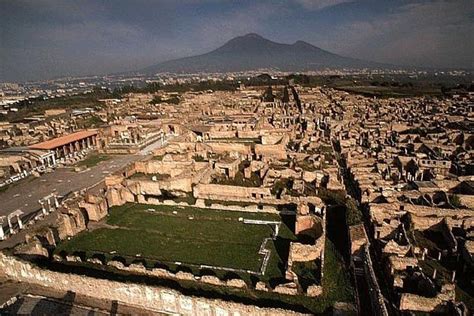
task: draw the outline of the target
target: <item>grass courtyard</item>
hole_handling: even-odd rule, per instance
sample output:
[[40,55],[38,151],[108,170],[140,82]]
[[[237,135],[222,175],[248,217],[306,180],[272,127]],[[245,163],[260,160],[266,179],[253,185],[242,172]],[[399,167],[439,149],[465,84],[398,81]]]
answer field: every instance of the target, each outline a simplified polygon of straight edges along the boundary
[[[109,260],[116,256],[126,257],[128,264],[137,259],[144,259],[148,266],[154,266],[157,262],[162,263],[173,272],[180,270],[189,270],[196,275],[203,271],[195,267],[185,267],[184,262],[193,263],[219,264],[231,267],[259,269],[262,257],[258,252],[261,242],[272,233],[270,226],[243,224],[238,218],[282,221],[278,238],[266,245],[272,253],[264,276],[255,276],[244,273],[236,273],[249,284],[262,280],[273,286],[284,281],[284,275],[290,242],[297,238],[293,235],[295,216],[263,213],[251,213],[227,211],[218,211],[189,207],[126,204],[120,207],[112,208],[106,222],[108,226],[80,234],[74,238],[58,245],[55,253],[83,251],[89,256],[98,252],[104,252]],[[179,290],[189,295],[196,295],[235,301],[263,306],[288,308],[303,312],[315,314],[327,314],[335,301],[350,302],[354,300],[350,278],[341,255],[330,240],[326,240],[324,276],[321,282],[324,289],[322,296],[314,298],[301,295],[291,296],[268,292],[256,291],[251,288],[245,289],[216,286],[185,280],[173,281],[158,279],[149,280],[144,277],[114,270],[106,266],[98,266],[86,264],[61,265],[57,268],[65,271],[121,281],[143,282],[147,284],[162,284]],[[214,271],[219,278],[226,278],[227,271]],[[173,261],[182,261],[183,265],[166,263],[171,257]],[[155,209],[154,213],[146,210],[151,208]],[[137,258],[136,253],[141,253],[141,257]],[[109,254],[112,250],[118,253]]]
[[[258,253],[264,239],[272,236],[274,225],[244,224],[239,218],[277,221],[281,220],[280,216],[275,214],[261,214],[226,211],[215,211],[190,207],[127,204],[122,206],[112,208],[106,222],[106,226],[81,233],[69,241],[61,243],[56,249],[56,253],[67,252],[65,253],[85,252],[87,257],[97,254],[103,254],[110,258],[114,256],[122,256],[126,261],[139,259],[144,260],[148,266],[153,266],[158,263],[175,265],[178,261],[184,266],[209,265],[258,272],[264,256]],[[269,242],[266,247],[272,249],[272,259],[268,266],[269,277],[277,277],[283,274],[279,268],[286,258],[281,258],[273,242]],[[292,231],[283,229],[282,233],[287,235]]]

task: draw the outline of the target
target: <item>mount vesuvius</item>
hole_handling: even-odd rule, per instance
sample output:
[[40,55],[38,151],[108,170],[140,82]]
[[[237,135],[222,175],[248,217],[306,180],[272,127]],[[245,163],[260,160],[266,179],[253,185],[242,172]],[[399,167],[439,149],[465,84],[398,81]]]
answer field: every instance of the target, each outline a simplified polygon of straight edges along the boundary
[[387,65],[341,56],[319,48],[303,41],[298,41],[293,44],[287,44],[277,43],[264,38],[256,34],[253,33],[233,38],[222,46],[208,53],[200,55],[172,60],[160,63],[141,70],[140,72],[151,73],[169,72],[176,73],[219,72],[231,72],[260,69],[265,68],[274,68],[283,71],[306,71],[327,68],[376,68],[387,67]]

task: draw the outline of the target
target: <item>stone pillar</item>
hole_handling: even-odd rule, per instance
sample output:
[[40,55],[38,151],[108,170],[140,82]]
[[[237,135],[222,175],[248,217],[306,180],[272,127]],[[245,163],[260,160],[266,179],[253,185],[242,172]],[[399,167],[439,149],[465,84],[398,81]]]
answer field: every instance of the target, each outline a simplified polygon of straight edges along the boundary
[[10,234],[13,234],[14,232],[10,217],[8,215],[7,219],[9,228]]
[[52,196],[54,197],[54,204],[57,209],[59,207],[59,203],[56,195]]
[[86,139],[87,144],[87,148],[90,148],[91,146],[91,139],[92,138],[88,137]]
[[42,212],[45,216],[47,213],[46,209],[44,205],[44,201],[40,200],[38,201],[41,206]]
[[54,167],[56,164],[56,159],[54,153],[51,157],[53,165]]
[[5,239],[5,235],[4,231],[3,226],[4,225],[0,224],[0,240],[4,240]]
[[75,152],[74,148],[73,143],[69,143],[69,148],[71,156],[75,155]]
[[48,211],[50,212],[54,211],[53,210],[49,196],[47,199],[48,207]]
[[23,225],[22,221],[19,214],[18,216],[17,214],[17,219],[20,231],[22,228],[23,230]]

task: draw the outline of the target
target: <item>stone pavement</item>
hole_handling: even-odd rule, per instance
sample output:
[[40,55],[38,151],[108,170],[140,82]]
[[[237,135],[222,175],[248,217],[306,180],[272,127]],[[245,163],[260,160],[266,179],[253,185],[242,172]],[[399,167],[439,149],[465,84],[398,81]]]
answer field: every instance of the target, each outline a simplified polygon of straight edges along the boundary
[[71,192],[77,191],[95,184],[103,180],[107,175],[116,171],[131,162],[144,158],[143,156],[135,155],[123,155],[119,156],[114,156],[110,159],[99,163],[95,166],[79,173],[67,168],[59,168],[50,173],[47,173],[38,178],[28,178],[0,193],[0,215],[7,215],[16,210],[21,209],[26,214],[36,211],[40,208],[38,200],[52,193],[63,196]]

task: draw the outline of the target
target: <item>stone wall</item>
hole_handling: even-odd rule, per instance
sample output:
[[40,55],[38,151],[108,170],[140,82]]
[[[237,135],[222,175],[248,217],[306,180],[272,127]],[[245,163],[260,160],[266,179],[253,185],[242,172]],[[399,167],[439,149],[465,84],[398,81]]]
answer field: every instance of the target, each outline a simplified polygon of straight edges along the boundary
[[256,144],[255,147],[255,152],[258,156],[265,157],[269,157],[282,160],[287,158],[286,148],[284,144],[270,145]]
[[171,191],[175,191],[192,192],[192,186],[193,182],[191,177],[176,177],[163,180],[155,181],[150,180],[134,179],[126,179],[126,187],[133,188],[132,192],[137,195],[139,194],[154,195],[158,196],[162,194],[161,190]]
[[151,160],[146,161],[139,161],[135,163],[135,168],[136,172],[140,173],[149,174],[167,174],[173,177],[180,175],[184,171],[188,169],[193,170],[195,169],[194,163],[192,160],[182,161],[167,161]]
[[400,300],[400,310],[404,311],[408,310],[409,311],[434,312],[440,312],[442,309],[442,302],[438,297],[431,298],[420,296],[415,294],[407,293],[403,293]]
[[227,154],[231,152],[240,153],[238,154],[246,156],[252,153],[252,150],[250,144],[234,143],[229,143],[211,142],[207,142],[206,144],[212,151],[213,152],[219,154]]
[[51,288],[58,291],[71,291],[78,294],[106,300],[115,300],[133,306],[140,306],[163,313],[177,313],[185,315],[289,315],[301,315],[291,311],[272,308],[260,308],[256,306],[224,301],[223,300],[186,296],[177,291],[160,287],[155,287],[131,283],[124,283],[71,274],[61,273],[37,268],[31,264],[0,253],[0,270],[6,277],[16,281],[28,283]]
[[195,198],[207,199],[214,200],[227,200],[229,199],[237,201],[242,201],[257,202],[262,199],[271,197],[271,193],[269,188],[253,187],[244,187],[227,185],[209,184],[199,184],[194,187],[193,193]]

